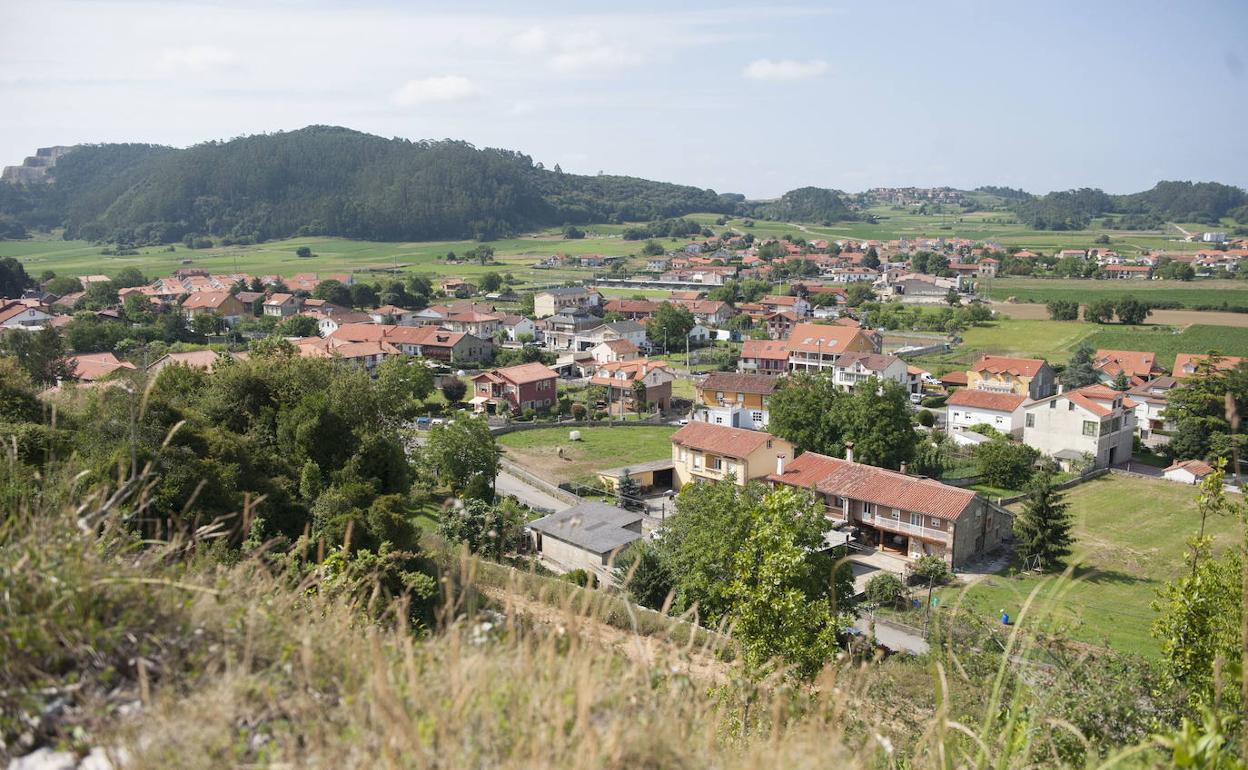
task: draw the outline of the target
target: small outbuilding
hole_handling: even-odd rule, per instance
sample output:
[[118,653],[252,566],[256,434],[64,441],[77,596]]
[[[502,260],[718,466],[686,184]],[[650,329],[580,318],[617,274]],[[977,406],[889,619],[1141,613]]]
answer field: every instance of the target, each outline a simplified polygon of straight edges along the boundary
[[530,522],[527,527],[532,536],[534,547],[545,566],[560,574],[580,569],[596,574],[600,579],[609,582],[610,564],[615,557],[634,542],[642,538],[642,514],[595,501],[585,501],[575,506]]

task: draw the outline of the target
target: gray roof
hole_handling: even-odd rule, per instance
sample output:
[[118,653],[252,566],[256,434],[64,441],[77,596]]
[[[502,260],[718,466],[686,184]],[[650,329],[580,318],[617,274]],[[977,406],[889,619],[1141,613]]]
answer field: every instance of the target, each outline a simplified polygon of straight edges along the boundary
[[636,321],[630,320],[622,320],[602,324],[590,330],[590,333],[599,332],[605,330],[609,330],[621,334],[641,332],[645,332],[645,327]]
[[641,532],[625,529],[634,525],[640,526],[643,515],[600,502],[586,501],[575,506],[530,522],[527,527],[590,552],[601,554],[620,548],[642,537]]
[[622,477],[627,470],[630,474],[667,470],[674,468],[674,461],[670,458],[665,458],[657,460],[632,464],[628,466],[624,466],[598,471],[597,474],[604,477],[615,478]]
[[1053,456],[1058,459],[1069,460],[1077,460],[1082,458],[1083,453],[1077,450],[1067,448],[1060,450],[1054,453]]
[[536,293],[540,294],[547,294],[555,296],[580,294],[581,293],[586,293],[590,290],[584,287],[559,287],[543,290]]

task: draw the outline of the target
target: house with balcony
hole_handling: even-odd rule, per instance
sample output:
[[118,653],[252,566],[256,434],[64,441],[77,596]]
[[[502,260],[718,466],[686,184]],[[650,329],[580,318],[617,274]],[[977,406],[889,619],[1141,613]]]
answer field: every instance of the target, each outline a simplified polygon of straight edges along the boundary
[[862,329],[849,326],[802,323],[795,326],[787,342],[789,370],[793,372],[813,372],[832,371],[842,355],[846,353],[878,353],[874,338],[864,333]]
[[621,409],[636,410],[637,383],[643,383],[645,404],[663,411],[670,409],[672,384],[676,377],[672,369],[664,360],[637,359],[597,364],[590,379],[590,385],[605,387],[608,404],[619,405]]
[[1053,369],[1042,359],[1031,359],[989,355],[982,355],[967,371],[967,387],[973,389],[1024,395],[1034,400],[1048,397],[1056,393],[1056,378]]
[[576,340],[579,334],[602,325],[602,319],[583,310],[573,308],[542,319],[536,322],[537,329],[541,334],[545,345],[548,349],[556,351],[576,350]]
[[1172,432],[1177,429],[1177,424],[1165,415],[1170,391],[1179,386],[1179,382],[1174,378],[1169,376],[1159,376],[1130,389],[1125,393],[1135,404],[1136,429],[1141,439],[1148,439],[1160,431]]
[[605,303],[604,308],[605,313],[615,313],[625,319],[644,322],[654,315],[659,307],[659,303],[644,299],[614,299]]
[[239,300],[227,291],[198,291],[187,295],[181,307],[181,312],[188,322],[201,315],[214,315],[220,317],[229,325],[235,324],[247,311]]
[[638,346],[625,339],[610,339],[599,343],[589,350],[595,363],[602,364],[634,360],[640,357]]
[[795,449],[790,442],[763,431],[747,430],[697,421],[692,421],[672,435],[673,488],[678,489],[689,483],[722,481],[731,478],[740,487],[753,480],[765,479],[778,462],[791,460]]
[[754,373],[775,376],[781,375],[787,372],[789,354],[786,340],[760,340],[748,339],[743,342],[738,362],[738,371],[745,373]]
[[807,451],[792,462],[779,461],[767,480],[774,486],[784,485],[809,490],[823,501],[826,516],[834,523],[853,528],[854,536],[889,554],[910,560],[929,555],[940,556],[953,569],[998,548],[1011,533],[1012,518],[1007,511],[992,505],[969,490],[947,485],[934,480],[854,462],[851,445],[844,460]]
[[1165,373],[1157,364],[1155,353],[1144,351],[1128,351],[1099,349],[1094,353],[1093,366],[1101,382],[1108,384],[1113,383],[1120,373],[1125,376],[1130,386],[1136,386]]
[[640,349],[648,346],[645,326],[636,321],[630,320],[623,320],[602,324],[575,334],[574,349],[578,350],[590,350],[603,342],[615,340],[626,340]]
[[1071,390],[1024,404],[1023,409],[1024,419],[1023,442],[1058,461],[1065,468],[1085,455],[1093,456],[1095,469],[1107,467],[1131,459],[1133,438],[1136,427],[1136,402],[1125,394],[1103,385],[1098,384]]
[[274,293],[263,302],[263,315],[274,318],[283,319],[295,315],[300,311],[301,299],[289,293]]
[[453,331],[469,334],[482,339],[491,339],[501,330],[504,316],[500,313],[485,313],[473,311],[467,312],[453,313],[447,316],[442,323],[442,327]]
[[872,379],[895,382],[909,390],[910,383],[909,368],[903,360],[895,356],[876,353],[849,352],[841,355],[832,368],[832,376],[834,384],[841,389],[852,392],[857,385]]
[[770,398],[778,383],[776,377],[760,374],[713,372],[695,386],[696,395],[693,419],[713,424],[753,430],[764,430],[769,423],[769,406]]
[[764,307],[769,312],[779,312],[788,311],[799,317],[810,315],[811,305],[807,300],[801,297],[785,295],[766,295],[758,300],[758,304]]
[[512,413],[520,413],[527,409],[547,411],[556,403],[558,373],[539,362],[533,362],[514,366],[492,369],[472,377],[474,395],[470,402],[477,412],[495,413],[505,404]]
[[582,286],[547,289],[536,293],[534,297],[534,314],[538,319],[553,316],[570,311],[586,311],[599,304],[601,297],[598,291]]
[[977,425],[988,425],[1003,434],[1021,438],[1023,426],[1022,406],[1029,399],[1024,395],[966,388],[956,390],[946,401],[947,428],[950,433],[962,433]]

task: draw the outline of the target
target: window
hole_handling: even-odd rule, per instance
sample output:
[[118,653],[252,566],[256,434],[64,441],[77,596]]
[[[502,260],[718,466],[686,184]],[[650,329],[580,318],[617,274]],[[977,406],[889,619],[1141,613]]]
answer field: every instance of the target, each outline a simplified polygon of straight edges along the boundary
[[1057,405],[1057,402],[1058,401],[1054,400],[1049,402],[1049,408],[1051,409],[1055,409]]
[[929,527],[936,529],[943,529],[943,522],[937,518],[933,517],[929,519]]
[[910,515],[910,523],[915,526],[922,526],[923,522],[923,518],[921,514],[912,512]]
[[723,422],[723,417],[717,415],[715,418],[715,423],[718,424],[722,424]]
[[1025,419],[1025,426],[1029,428],[1035,427],[1035,413],[1027,413]]
[[1084,436],[1098,436],[1099,423],[1095,421],[1084,420],[1083,423],[1082,432]]
[[1068,411],[1074,411],[1075,407],[1075,403],[1073,401],[1069,401],[1068,404]]
[[724,400],[725,396],[724,392],[722,391],[717,391],[716,394],[716,398],[717,400],[722,402]]
[[1004,422],[1004,417],[998,415],[995,419],[995,423],[998,425],[1002,425]]
[[719,456],[715,456],[708,460],[708,467],[712,470],[718,471],[723,469],[723,464],[722,460]]
[[760,411],[754,411],[751,415],[753,422],[760,425],[763,421],[763,413]]
[[862,505],[862,511],[864,515],[869,516],[874,516],[876,509],[875,504],[871,503],[865,503],[865,501]]

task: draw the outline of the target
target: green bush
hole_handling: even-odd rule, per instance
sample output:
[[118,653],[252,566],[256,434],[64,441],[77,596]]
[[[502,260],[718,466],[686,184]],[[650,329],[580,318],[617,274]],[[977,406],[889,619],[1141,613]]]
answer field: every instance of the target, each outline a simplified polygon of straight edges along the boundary
[[869,601],[882,606],[896,606],[900,604],[905,594],[905,587],[901,579],[892,573],[882,572],[869,579],[866,586],[866,595]]
[[932,427],[935,423],[935,415],[930,411],[926,409],[918,411],[917,419],[919,424],[924,427]]

